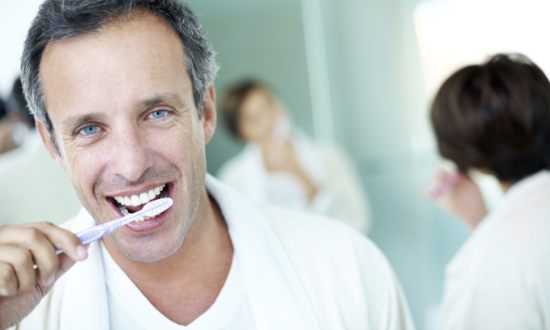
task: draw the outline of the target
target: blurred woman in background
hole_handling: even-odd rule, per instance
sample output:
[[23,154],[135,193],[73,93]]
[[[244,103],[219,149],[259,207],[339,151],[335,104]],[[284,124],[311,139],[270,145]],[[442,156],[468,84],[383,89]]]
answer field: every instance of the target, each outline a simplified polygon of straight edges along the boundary
[[[13,85],[11,93],[5,103],[0,100],[0,155],[8,153],[17,149],[24,144],[31,131],[34,127],[34,119],[30,113],[25,107],[21,108],[20,104],[25,104],[24,98],[22,94],[20,79],[16,79]],[[23,100],[17,99],[17,98],[22,96]]]
[[361,187],[361,181],[356,170],[342,151],[335,147],[316,143],[292,126],[285,107],[279,98],[265,84],[253,79],[246,79],[236,83],[227,90],[223,98],[221,107],[223,116],[230,131],[234,137],[247,144],[241,153],[228,161],[220,170],[219,178],[259,203],[267,203],[284,207],[310,211],[330,216],[347,223],[366,234],[371,223],[367,198]]

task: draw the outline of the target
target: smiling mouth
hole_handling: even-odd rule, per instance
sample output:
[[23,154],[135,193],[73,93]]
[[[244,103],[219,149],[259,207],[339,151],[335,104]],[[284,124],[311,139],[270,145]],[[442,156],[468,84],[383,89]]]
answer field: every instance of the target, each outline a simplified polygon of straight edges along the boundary
[[108,198],[115,207],[119,210],[121,215],[125,216],[129,214],[134,213],[142,209],[144,205],[154,200],[161,198],[168,197],[169,184],[162,184],[162,185],[140,193],[136,194],[129,195],[123,196],[113,196]]

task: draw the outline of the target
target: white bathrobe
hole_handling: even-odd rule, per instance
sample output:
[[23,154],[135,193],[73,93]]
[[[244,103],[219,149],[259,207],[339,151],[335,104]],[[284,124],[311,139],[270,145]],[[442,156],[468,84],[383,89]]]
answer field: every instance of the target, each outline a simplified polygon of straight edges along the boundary
[[300,164],[319,188],[317,195],[312,201],[308,200],[305,190],[297,178],[288,172],[270,172],[265,168],[260,147],[253,144],[247,144],[240,153],[223,165],[218,174],[220,180],[236,189],[255,202],[299,210],[309,211],[334,218],[345,222],[366,235],[371,227],[371,212],[368,199],[362,187],[360,176],[347,155],[339,148],[333,145],[312,142],[307,136],[298,132],[292,135],[292,144]]
[[504,196],[497,209],[484,219],[447,267],[444,300],[442,308],[442,330],[537,330],[550,329],[550,172],[542,171],[515,184]]
[[[256,329],[387,329],[396,330],[413,328],[405,299],[393,273],[385,258],[375,246],[363,236],[343,224],[315,216],[256,206],[239,194],[209,176],[207,180],[207,188],[210,194],[219,204],[228,226],[230,235],[235,251],[238,255],[241,274]],[[109,312],[103,263],[99,243],[93,243],[89,248],[89,259],[77,264],[65,274],[31,314],[18,325],[17,329],[63,330],[67,329],[92,330],[109,329]],[[93,225],[93,219],[83,210],[69,225],[70,230],[78,231]]]

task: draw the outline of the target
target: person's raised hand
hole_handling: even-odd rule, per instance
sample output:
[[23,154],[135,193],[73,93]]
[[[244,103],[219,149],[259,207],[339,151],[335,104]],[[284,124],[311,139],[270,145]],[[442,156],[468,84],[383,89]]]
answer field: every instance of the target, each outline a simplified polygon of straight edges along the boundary
[[[31,312],[51,288],[57,279],[63,274],[77,261],[81,261],[87,258],[87,251],[75,234],[50,223],[45,222],[24,225],[0,226],[0,329],[6,328],[15,324]],[[55,249],[56,247],[62,250],[62,254],[57,255]]]
[[467,224],[473,230],[487,214],[487,209],[483,197],[479,188],[471,178],[455,170],[447,170],[440,168],[436,173],[435,178],[436,184],[428,191],[428,195],[439,205],[445,210],[457,217]]

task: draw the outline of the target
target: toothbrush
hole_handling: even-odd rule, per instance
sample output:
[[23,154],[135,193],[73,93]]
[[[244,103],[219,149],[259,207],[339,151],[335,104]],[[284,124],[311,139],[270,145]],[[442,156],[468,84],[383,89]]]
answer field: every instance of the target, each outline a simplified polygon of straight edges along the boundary
[[[148,203],[140,210],[136,212],[114,220],[90,228],[79,233],[77,235],[83,245],[87,245],[111,233],[117,229],[125,225],[135,221],[139,221],[147,217],[153,217],[163,212],[172,206],[173,202],[172,198],[162,198]],[[56,254],[62,253],[62,250],[56,248]]]

